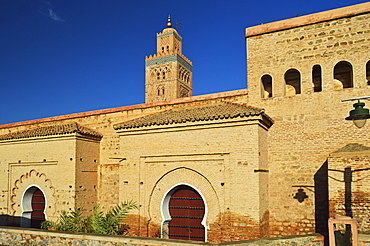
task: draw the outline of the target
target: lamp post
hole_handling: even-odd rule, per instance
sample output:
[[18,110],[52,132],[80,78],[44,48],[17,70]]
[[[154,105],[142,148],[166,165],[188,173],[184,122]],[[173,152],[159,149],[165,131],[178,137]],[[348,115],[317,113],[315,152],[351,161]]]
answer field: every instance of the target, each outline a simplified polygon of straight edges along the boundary
[[364,109],[365,103],[364,103],[359,100],[370,100],[370,96],[362,96],[364,97],[360,97],[345,99],[343,99],[342,102],[349,101],[357,101],[357,102],[353,104],[354,108],[354,109],[350,111],[350,115],[344,119],[348,120],[352,120],[356,127],[360,128],[364,126],[366,124],[366,120],[370,117],[369,109],[365,108]]

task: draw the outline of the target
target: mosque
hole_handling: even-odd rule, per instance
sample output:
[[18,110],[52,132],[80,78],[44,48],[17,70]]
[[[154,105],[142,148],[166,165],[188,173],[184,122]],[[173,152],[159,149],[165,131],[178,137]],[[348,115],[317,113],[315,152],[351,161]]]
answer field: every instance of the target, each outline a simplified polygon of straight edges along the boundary
[[[215,242],[314,233],[327,233],[327,218],[342,215],[351,216],[357,220],[360,232],[370,231],[370,155],[369,124],[356,126],[349,120],[345,120],[354,104],[361,108],[370,94],[370,2],[246,28],[245,37],[246,44],[248,88],[244,89],[197,96],[192,96],[192,61],[183,55],[182,37],[169,21],[166,28],[158,34],[156,54],[146,57],[145,103],[141,104],[79,113],[0,125],[0,179],[2,183],[0,194],[0,224],[36,228],[42,220],[55,220],[63,212],[80,206],[87,214],[97,203],[106,210],[123,201],[132,200],[138,202],[139,208],[131,213],[126,222],[131,226],[129,235]],[[354,102],[341,100],[360,97]]]

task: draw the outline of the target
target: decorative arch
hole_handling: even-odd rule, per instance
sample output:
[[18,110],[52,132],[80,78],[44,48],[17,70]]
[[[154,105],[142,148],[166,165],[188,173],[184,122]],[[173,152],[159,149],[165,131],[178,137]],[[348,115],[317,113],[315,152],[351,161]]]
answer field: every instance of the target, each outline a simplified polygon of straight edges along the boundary
[[[42,191],[47,201],[47,207],[45,207],[45,215],[50,216],[56,216],[56,201],[55,188],[52,184],[51,180],[47,178],[45,174],[32,169],[29,172],[22,175],[16,180],[12,186],[11,191],[11,196],[10,200],[11,204],[10,209],[13,216],[22,216],[23,212],[22,203],[23,205],[23,198],[27,199],[27,192],[30,187],[36,187]],[[26,198],[24,196],[26,195]]]
[[[148,210],[149,218],[151,221],[159,223],[163,225],[168,217],[164,217],[163,210],[163,203],[166,197],[173,188],[181,184],[186,184],[190,186],[195,188],[202,197],[205,203],[207,208],[205,213],[204,225],[206,229],[209,220],[215,220],[220,213],[225,211],[221,211],[220,201],[216,190],[210,181],[203,175],[197,171],[186,167],[180,167],[170,171],[166,173],[157,181],[152,190],[150,195],[148,207],[149,211]],[[207,236],[207,229],[205,233]],[[162,230],[167,228],[162,228]],[[163,230],[162,233],[163,236]]]
[[286,88],[285,91],[285,95],[288,95],[286,96],[292,95],[301,94],[301,77],[300,72],[296,69],[289,69],[284,75]]
[[334,68],[333,74],[334,78],[334,90],[337,90],[347,88],[352,88],[353,86],[353,69],[351,63],[350,63],[346,61],[341,61],[336,64]]
[[270,75],[266,74],[261,77],[261,97],[264,98],[269,98],[273,96],[272,91],[272,77]]

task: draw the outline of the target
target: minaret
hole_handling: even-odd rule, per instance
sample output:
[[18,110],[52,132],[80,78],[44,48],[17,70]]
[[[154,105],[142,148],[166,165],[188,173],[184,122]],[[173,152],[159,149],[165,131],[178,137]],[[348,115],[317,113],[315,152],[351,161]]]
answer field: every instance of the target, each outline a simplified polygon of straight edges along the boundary
[[182,53],[182,38],[174,28],[172,28],[172,24],[169,15],[167,26],[163,31],[157,34],[157,53],[146,57],[146,95],[145,102],[148,103],[186,97],[190,97],[192,94],[192,63]]

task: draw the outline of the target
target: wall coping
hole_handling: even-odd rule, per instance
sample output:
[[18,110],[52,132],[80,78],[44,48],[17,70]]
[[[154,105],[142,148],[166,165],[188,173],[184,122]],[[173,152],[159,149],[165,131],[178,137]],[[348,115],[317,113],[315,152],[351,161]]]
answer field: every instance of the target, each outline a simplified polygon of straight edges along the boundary
[[239,90],[229,91],[210,94],[189,97],[157,102],[132,105],[112,108],[96,110],[63,115],[44,118],[32,120],[17,122],[0,125],[0,129],[3,129],[15,127],[49,122],[65,120],[74,119],[79,118],[113,113],[132,110],[139,109],[144,109],[153,107],[180,104],[189,103],[193,102],[224,98],[248,94],[248,89],[241,89]]
[[284,30],[316,23],[332,20],[340,18],[349,17],[365,13],[370,12],[370,2],[366,2],[368,3],[364,3],[345,7],[316,13],[298,17],[283,20],[260,25],[246,28],[245,38],[258,35]]

